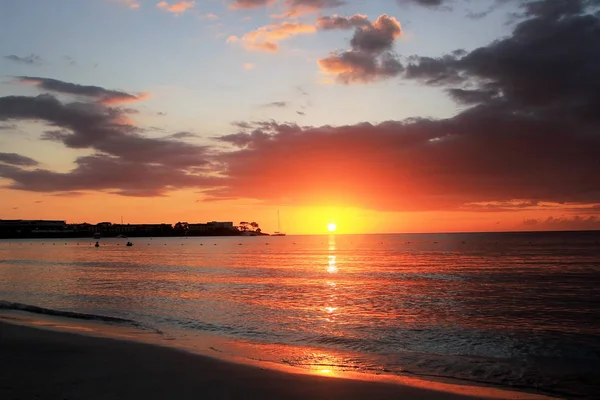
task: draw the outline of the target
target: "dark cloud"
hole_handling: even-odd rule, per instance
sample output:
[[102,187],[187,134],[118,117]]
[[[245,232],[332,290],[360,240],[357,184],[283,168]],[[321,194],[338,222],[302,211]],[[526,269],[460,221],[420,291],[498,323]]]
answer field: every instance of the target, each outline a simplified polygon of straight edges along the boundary
[[332,54],[327,58],[319,60],[320,68],[330,74],[335,74],[337,81],[345,84],[358,83],[368,83],[379,79],[397,76],[403,69],[402,64],[390,53],[386,53],[375,57],[370,53],[359,51],[347,51],[345,52]]
[[[42,139],[58,141],[71,148],[95,150],[94,155],[76,159],[77,167],[72,171],[60,173],[44,169],[26,170],[21,167],[34,165],[35,161],[18,155],[4,154],[0,155],[0,176],[12,181],[10,188],[40,192],[77,193],[87,190],[102,190],[122,195],[139,196],[159,195],[171,190],[190,187],[198,188],[215,184],[216,180],[206,174],[212,167],[208,159],[208,148],[183,142],[179,139],[192,137],[190,133],[182,132],[158,139],[146,137],[143,130],[134,126],[127,118],[128,110],[108,107],[104,104],[79,102],[65,103],[48,94],[35,97],[17,96],[0,97],[0,120],[22,121],[33,120],[44,122],[56,129],[48,130],[42,135]],[[61,88],[74,94],[86,93],[94,99],[105,96],[108,91],[99,87],[78,86]]]
[[368,53],[376,54],[391,49],[396,39],[400,36],[402,32],[400,24],[394,17],[389,17],[386,15],[381,15],[374,23],[366,25],[359,29],[356,29],[355,33],[350,43],[352,48],[357,51],[362,51]]
[[20,76],[18,81],[35,85],[41,89],[54,92],[94,98],[101,104],[108,105],[140,101],[148,95],[143,94],[139,95],[135,95],[119,91],[105,89],[97,86],[81,85],[49,78],[45,78],[24,76]]
[[35,166],[39,164],[38,162],[31,158],[14,153],[0,153],[0,163],[2,163],[19,166]]
[[305,116],[307,114],[304,112],[300,111],[296,111],[297,114],[301,116]]
[[77,168],[64,174],[43,169],[25,170],[16,167],[0,165],[0,176],[13,180],[9,187],[13,189],[40,192],[52,192],[103,191],[121,195],[142,197],[162,195],[171,190],[189,187],[198,187],[216,184],[216,179],[191,174],[179,169],[148,163],[126,162],[119,158],[103,155],[93,155],[76,159]]
[[[600,21],[597,17],[585,13],[582,1],[557,2],[547,0],[525,4],[532,17],[516,25],[512,36],[477,49],[465,55],[449,55],[439,58],[414,57],[407,67],[405,77],[412,79],[417,79],[428,84],[452,86],[449,91],[454,98],[464,103],[476,103],[482,105],[481,109],[519,113],[541,120],[556,119],[559,114],[566,120],[578,121],[581,129],[597,129],[591,126],[585,127],[584,121],[598,123],[600,116],[597,111],[600,107]],[[558,3],[566,6],[557,7]]]
[[338,7],[346,4],[346,1],[338,0],[286,0],[286,5],[293,10],[300,9],[304,8],[310,10],[317,10]]
[[[251,132],[226,136],[221,139],[237,146],[239,150],[221,155],[220,159],[226,166],[224,185],[211,193],[217,197],[239,196],[277,202],[285,201],[295,204],[349,205],[380,210],[408,211],[476,209],[474,203],[497,202],[496,206],[509,205],[520,210],[535,207],[540,202],[584,204],[600,201],[600,189],[597,184],[600,168],[597,150],[600,146],[600,137],[574,129],[577,124],[554,121],[539,121],[529,116],[485,110],[469,110],[453,118],[442,120],[415,119],[404,122],[392,121],[376,125],[366,123],[339,127],[303,127],[264,122]],[[271,165],[285,165],[287,168],[273,169]]]
[[439,9],[444,10],[450,10],[450,4],[454,2],[454,0],[396,0],[397,3],[402,6],[405,5],[412,5],[412,4],[426,7]]
[[344,30],[356,28],[370,25],[371,23],[365,15],[356,14],[350,17],[346,17],[335,15],[331,16],[324,16],[317,19],[317,29],[322,30]]
[[525,228],[532,230],[558,230],[556,231],[565,230],[600,230],[600,219],[595,216],[586,217],[576,216],[572,218],[562,218],[548,217],[546,220],[532,219],[525,220],[522,225]]
[[197,138],[200,136],[196,134],[189,132],[179,132],[166,136],[165,139],[175,139],[179,140],[184,139]]
[[327,73],[335,75],[338,81],[346,84],[355,83],[367,83],[383,78],[398,76],[404,69],[401,63],[392,52],[394,42],[402,33],[400,23],[393,17],[382,15],[374,22],[362,20],[360,16],[355,16],[346,19],[346,23],[329,19],[326,23],[327,29],[345,29],[346,24],[350,24],[353,18],[356,25],[360,20],[361,26],[357,27],[350,42],[351,50],[338,53],[333,53],[328,57],[318,61],[320,68]]
[[600,5],[600,0],[536,0],[534,1],[523,1],[522,7],[526,10],[524,14],[527,18],[532,16],[545,18],[556,19],[566,16],[581,14],[589,7],[598,6]]
[[231,123],[233,124],[231,125],[244,129],[251,129],[252,127],[253,126],[249,123],[244,121],[235,121]]
[[21,56],[13,55],[8,55],[4,58],[14,62],[24,64],[35,65],[39,65],[43,64],[43,61],[40,56],[32,54],[30,54],[30,55],[22,57]]
[[414,3],[419,5],[428,6],[438,6],[444,3],[448,2],[448,0],[396,0],[400,3]]
[[288,106],[288,102],[284,101],[278,101],[269,103],[263,105],[263,107],[276,108],[284,108]]
[[233,0],[231,6],[230,4],[230,8],[235,9],[245,9],[254,8],[267,5],[272,3],[276,0]]
[[[600,203],[600,187],[597,182],[600,175],[600,113],[600,21],[597,16],[587,13],[583,2],[551,12],[551,1],[528,4],[529,16],[515,26],[512,35],[470,52],[460,50],[439,58],[411,57],[403,76],[442,87],[457,101],[469,107],[453,117],[441,120],[421,119],[336,127],[305,127],[267,122],[253,125],[250,134],[241,133],[225,140],[240,147],[238,151],[220,156],[226,166],[227,184],[212,193],[216,196],[230,197],[240,193],[253,198],[302,204],[347,204],[381,210],[431,210],[514,211],[546,208],[546,204],[580,211],[588,205]],[[336,70],[350,82],[360,80],[365,75],[351,76],[357,65],[366,70],[368,52],[350,51],[327,60],[329,70]],[[285,171],[268,168],[274,164],[286,164]],[[288,185],[290,175],[295,181]]]
[[44,138],[63,142],[69,148],[89,148],[133,162],[152,163],[175,167],[199,166],[207,164],[205,157],[206,148],[172,140],[147,138],[143,136],[140,130],[126,121],[119,110],[95,104],[85,103],[63,103],[51,95],[41,95],[36,97],[14,96],[0,97],[0,120],[38,120],[46,122],[59,129],[47,134]]

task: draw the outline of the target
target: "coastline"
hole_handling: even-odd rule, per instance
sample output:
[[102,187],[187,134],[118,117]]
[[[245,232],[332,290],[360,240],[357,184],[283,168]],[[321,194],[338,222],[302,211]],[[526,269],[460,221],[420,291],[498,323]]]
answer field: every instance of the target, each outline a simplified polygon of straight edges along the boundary
[[4,399],[31,399],[35,398],[62,399],[84,398],[89,399],[138,398],[150,399],[173,398],[181,399],[203,397],[213,398],[334,399],[400,398],[421,399],[550,399],[546,396],[480,386],[473,386],[401,377],[362,376],[358,374],[333,377],[313,375],[291,368],[284,368],[263,364],[249,365],[187,352],[181,349],[144,341],[139,335],[130,335],[116,331],[88,329],[84,324],[37,323],[2,313],[0,319],[0,397]]

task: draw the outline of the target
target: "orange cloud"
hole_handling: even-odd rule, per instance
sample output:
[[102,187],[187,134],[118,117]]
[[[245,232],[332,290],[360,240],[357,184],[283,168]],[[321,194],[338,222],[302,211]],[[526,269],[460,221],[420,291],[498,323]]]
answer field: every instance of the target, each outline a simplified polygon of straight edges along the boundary
[[244,47],[248,50],[254,50],[274,52],[279,50],[278,42],[300,34],[306,34],[313,33],[317,30],[315,26],[294,22],[283,22],[278,24],[270,24],[259,28],[244,35],[240,38],[236,36],[232,36],[227,39],[227,42],[232,43],[241,42]]
[[142,101],[150,97],[150,94],[146,92],[135,95],[126,94],[123,96],[108,96],[98,100],[98,103],[104,105],[113,105],[131,103],[135,102]]
[[165,1],[162,1],[157,4],[157,7],[165,10],[172,13],[179,14],[184,12],[188,9],[195,7],[195,1],[181,1],[176,3],[170,4]]
[[140,7],[140,5],[138,1],[136,0],[120,0],[120,2],[125,4],[128,8],[132,9],[136,9]]
[[371,22],[363,16],[357,15],[348,18],[336,16],[332,18],[324,17],[317,20],[317,27],[321,30],[348,29],[356,28],[350,42],[351,50],[337,53],[332,53],[326,58],[319,60],[318,64],[322,71],[328,74],[335,75],[337,81],[345,84],[356,83],[368,83],[381,79],[395,77],[405,69],[392,51],[396,39],[402,35],[401,24],[394,18],[383,14],[375,22]]
[[247,62],[249,63],[244,63],[243,65],[244,69],[249,70],[253,69],[255,68],[255,64],[253,63],[251,63]]

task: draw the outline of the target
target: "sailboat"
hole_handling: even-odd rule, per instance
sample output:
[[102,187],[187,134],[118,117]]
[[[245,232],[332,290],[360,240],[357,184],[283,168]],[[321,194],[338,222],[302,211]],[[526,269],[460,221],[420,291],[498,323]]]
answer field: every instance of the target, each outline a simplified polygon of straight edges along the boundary
[[278,217],[278,231],[277,231],[270,235],[272,236],[286,236],[286,233],[280,231],[280,220],[279,209],[277,213]]

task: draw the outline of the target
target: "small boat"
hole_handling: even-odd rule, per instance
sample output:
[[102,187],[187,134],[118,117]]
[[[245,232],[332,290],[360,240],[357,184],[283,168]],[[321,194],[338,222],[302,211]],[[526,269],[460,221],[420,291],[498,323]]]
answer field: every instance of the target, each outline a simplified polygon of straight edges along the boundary
[[128,241],[126,245],[126,246],[130,247],[133,246],[133,243]]
[[280,231],[280,220],[279,209],[277,214],[278,216],[278,231],[277,231],[270,235],[271,236],[286,236],[286,233]]

